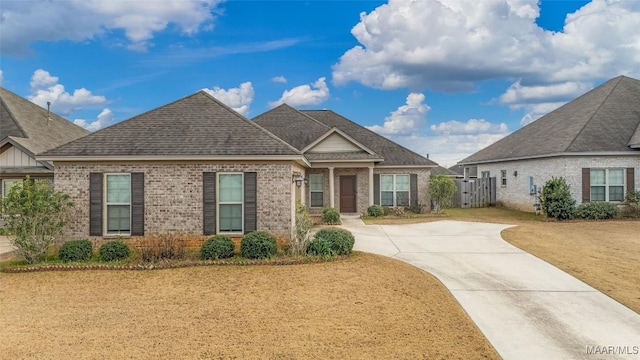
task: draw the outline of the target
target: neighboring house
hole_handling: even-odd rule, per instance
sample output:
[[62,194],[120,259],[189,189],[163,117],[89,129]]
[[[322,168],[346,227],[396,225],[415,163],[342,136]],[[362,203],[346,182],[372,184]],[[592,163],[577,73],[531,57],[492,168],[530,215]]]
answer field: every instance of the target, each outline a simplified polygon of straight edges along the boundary
[[463,175],[457,171],[459,169],[457,165],[454,166],[450,168],[446,168],[441,166],[438,166],[432,169],[431,172],[432,175],[445,175],[453,179],[460,178],[464,177],[463,176]]
[[[277,136],[277,128],[270,131],[259,125],[264,121],[250,121],[201,90],[192,95],[106,128],[42,154],[38,159],[55,163],[55,188],[69,194],[75,202],[77,213],[70,225],[69,238],[154,234],[168,232],[197,235],[224,234],[239,236],[254,230],[268,230],[280,238],[289,239],[293,230],[297,200],[321,206],[335,205],[343,212],[362,212],[380,196],[399,205],[425,200],[429,168],[436,164],[329,111],[303,113],[282,105],[260,118],[267,119],[280,113],[291,116],[278,117],[281,127],[296,131],[297,135],[283,139]],[[382,173],[391,175],[381,187],[377,196],[373,196],[373,177]]]
[[32,178],[48,179],[53,182],[54,173],[52,164],[47,161],[39,161],[34,158],[38,153],[48,150],[88,134],[88,131],[49,111],[3,88],[0,88],[0,175],[1,191],[0,196],[4,197],[13,185],[22,183],[23,179],[28,175]]
[[476,172],[497,178],[497,200],[506,206],[531,211],[536,200],[536,192],[552,177],[562,177],[566,179],[578,204],[593,201],[621,202],[628,191],[640,188],[640,81],[624,76],[619,76],[607,82],[461,161],[460,165],[464,167],[477,167]]

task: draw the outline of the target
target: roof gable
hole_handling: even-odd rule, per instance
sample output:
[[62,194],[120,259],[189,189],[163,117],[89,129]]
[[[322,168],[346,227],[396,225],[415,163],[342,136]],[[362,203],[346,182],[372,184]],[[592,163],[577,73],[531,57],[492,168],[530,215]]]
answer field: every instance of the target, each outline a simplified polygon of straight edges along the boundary
[[462,160],[462,164],[522,158],[541,157],[562,153],[613,152],[634,152],[630,147],[640,124],[640,81],[623,76],[612,79],[491,145]]
[[34,155],[89,134],[88,131],[57,115],[17,95],[10,91],[0,87],[0,141],[10,137]]
[[374,155],[374,152],[342,131],[336,128],[333,128],[327,132],[303,149],[303,153],[332,153],[363,152]]
[[256,156],[279,155],[302,155],[299,151],[258,125],[252,122],[203,91],[199,92],[98,131],[80,139],[43,154],[48,157],[63,156],[95,156],[99,157],[120,156],[203,156]]
[[332,128],[329,127],[293,108],[285,104],[281,105],[262,114],[254,118],[253,122],[261,126],[299,150],[303,150]]

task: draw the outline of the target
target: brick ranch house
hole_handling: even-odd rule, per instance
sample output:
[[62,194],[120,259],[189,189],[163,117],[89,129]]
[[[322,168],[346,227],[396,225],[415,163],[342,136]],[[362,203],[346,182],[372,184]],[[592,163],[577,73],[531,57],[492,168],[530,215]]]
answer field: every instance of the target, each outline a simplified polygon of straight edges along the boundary
[[552,177],[564,177],[570,186],[572,195],[578,204],[593,201],[606,201],[620,203],[629,191],[640,190],[640,81],[624,76],[619,76],[605,83],[463,160],[459,163],[464,169],[466,174],[475,173],[483,177],[495,176],[497,180],[496,198],[506,206],[527,211],[533,211],[538,190]]
[[329,205],[347,213],[364,212],[369,205],[376,203],[391,206],[405,206],[428,203],[427,190],[430,169],[437,164],[330,111],[301,111],[282,105],[250,121],[201,90],[189,96],[101,130],[39,155],[37,159],[55,163],[54,188],[70,195],[74,201],[76,214],[70,224],[68,238],[106,238],[118,236],[153,235],[170,232],[197,236],[223,234],[238,237],[255,230],[267,230],[283,240],[290,239],[294,225],[295,207],[298,199],[315,211]]

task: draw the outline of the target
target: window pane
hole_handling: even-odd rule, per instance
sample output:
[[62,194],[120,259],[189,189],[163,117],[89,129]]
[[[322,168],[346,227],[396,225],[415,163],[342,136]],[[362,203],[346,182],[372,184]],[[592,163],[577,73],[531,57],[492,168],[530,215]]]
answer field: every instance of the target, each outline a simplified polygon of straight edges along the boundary
[[220,213],[219,216],[220,226],[219,230],[225,232],[242,232],[242,204],[220,204],[219,209]]
[[393,206],[393,192],[381,192],[381,205],[384,206]]
[[323,175],[321,174],[312,174],[309,179],[310,183],[310,190],[313,191],[323,191],[323,185],[324,187],[323,179]]
[[242,174],[219,174],[219,192],[220,202],[242,202]]
[[624,185],[624,173],[623,169],[610,169],[609,172],[609,184],[612,185]]
[[3,180],[3,197],[6,197],[14,186],[22,186],[22,180],[18,179],[14,179],[16,180]]
[[398,191],[396,194],[397,199],[396,204],[396,206],[409,206],[409,192],[407,191]]
[[603,169],[591,169],[590,172],[590,181],[591,185],[604,185],[605,183],[605,170]]
[[609,201],[623,201],[624,199],[624,187],[622,186],[610,186],[609,189]]
[[312,192],[311,195],[311,206],[314,207],[321,207],[324,205],[323,202],[323,193],[321,192]]
[[393,191],[393,175],[381,175],[380,178],[380,185],[381,191]]
[[130,203],[130,174],[118,174],[116,175],[107,175],[107,203]]
[[591,196],[590,200],[593,201],[605,201],[605,187],[603,186],[591,186]]
[[107,205],[107,232],[130,232],[130,205]]
[[410,186],[409,183],[409,175],[397,175],[396,178],[396,191],[409,191]]

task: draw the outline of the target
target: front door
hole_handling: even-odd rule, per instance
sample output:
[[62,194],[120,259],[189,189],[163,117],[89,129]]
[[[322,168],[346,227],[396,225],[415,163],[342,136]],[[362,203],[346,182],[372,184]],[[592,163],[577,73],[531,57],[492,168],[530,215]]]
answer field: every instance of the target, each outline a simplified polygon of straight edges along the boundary
[[340,176],[340,212],[352,213],[356,213],[356,176],[352,175],[353,176]]

